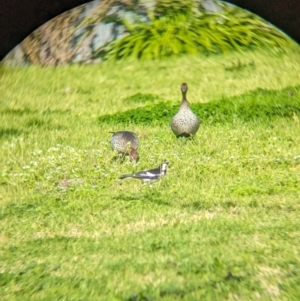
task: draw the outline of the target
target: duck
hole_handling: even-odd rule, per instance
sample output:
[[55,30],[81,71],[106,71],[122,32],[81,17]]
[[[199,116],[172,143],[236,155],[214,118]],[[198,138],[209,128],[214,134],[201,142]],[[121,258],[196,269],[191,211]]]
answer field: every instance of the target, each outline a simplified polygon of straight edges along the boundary
[[116,150],[118,153],[123,155],[124,156],[128,155],[131,161],[139,162],[138,146],[139,148],[139,139],[138,135],[133,132],[129,131],[118,131],[116,132],[110,132],[113,134],[111,138],[110,143],[112,150]]
[[180,105],[179,110],[173,117],[171,120],[170,125],[173,132],[175,134],[177,138],[182,137],[194,137],[197,132],[200,126],[200,121],[196,114],[190,109],[188,99],[187,101],[186,95],[188,90],[188,86],[187,83],[182,83],[181,86],[182,97],[182,101]]

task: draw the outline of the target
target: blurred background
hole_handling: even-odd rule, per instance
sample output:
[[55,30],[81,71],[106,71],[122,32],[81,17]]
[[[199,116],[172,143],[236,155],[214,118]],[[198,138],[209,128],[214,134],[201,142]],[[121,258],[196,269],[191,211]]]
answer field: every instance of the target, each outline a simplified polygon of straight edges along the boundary
[[3,63],[11,65],[28,65],[32,64],[45,65],[61,65],[75,63],[93,64],[108,60],[117,60],[127,57],[135,57],[139,59],[154,59],[187,53],[224,53],[230,51],[269,46],[276,47],[283,47],[291,45],[293,41],[265,20],[247,11],[227,3],[213,0],[104,0],[94,0],[65,12],[46,23],[33,32],[4,57]]

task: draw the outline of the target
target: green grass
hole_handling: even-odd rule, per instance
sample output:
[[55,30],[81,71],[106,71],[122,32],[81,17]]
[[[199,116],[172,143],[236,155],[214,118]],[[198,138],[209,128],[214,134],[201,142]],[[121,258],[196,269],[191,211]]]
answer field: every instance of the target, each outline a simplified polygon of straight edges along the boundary
[[[300,300],[299,224],[300,204],[300,107],[299,51],[281,52],[253,52],[206,57],[188,56],[153,62],[128,61],[91,66],[75,66],[52,68],[2,68],[0,84],[0,204],[0,295],[2,300],[256,300]],[[193,141],[177,140],[170,130],[169,121],[180,101],[180,84],[185,81],[189,84],[188,99],[203,123]],[[127,160],[123,163],[113,160],[114,154],[109,147],[110,132],[123,129],[132,130],[140,135],[140,162],[136,165]],[[120,175],[159,165],[165,158],[170,162],[167,176],[151,188],[134,180],[116,181]]]

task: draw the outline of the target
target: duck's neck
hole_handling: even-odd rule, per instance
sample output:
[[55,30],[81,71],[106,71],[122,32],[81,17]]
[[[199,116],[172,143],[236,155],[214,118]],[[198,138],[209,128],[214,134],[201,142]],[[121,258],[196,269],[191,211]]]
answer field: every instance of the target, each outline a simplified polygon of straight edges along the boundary
[[189,107],[189,104],[187,99],[186,96],[187,91],[182,91],[182,98],[181,107],[185,107],[185,106]]

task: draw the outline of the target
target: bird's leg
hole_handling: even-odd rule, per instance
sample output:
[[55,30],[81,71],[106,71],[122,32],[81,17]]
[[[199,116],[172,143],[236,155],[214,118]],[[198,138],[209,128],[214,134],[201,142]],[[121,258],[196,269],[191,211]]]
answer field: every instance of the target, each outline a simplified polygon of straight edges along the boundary
[[160,189],[161,181],[161,177],[158,181],[158,186]]

